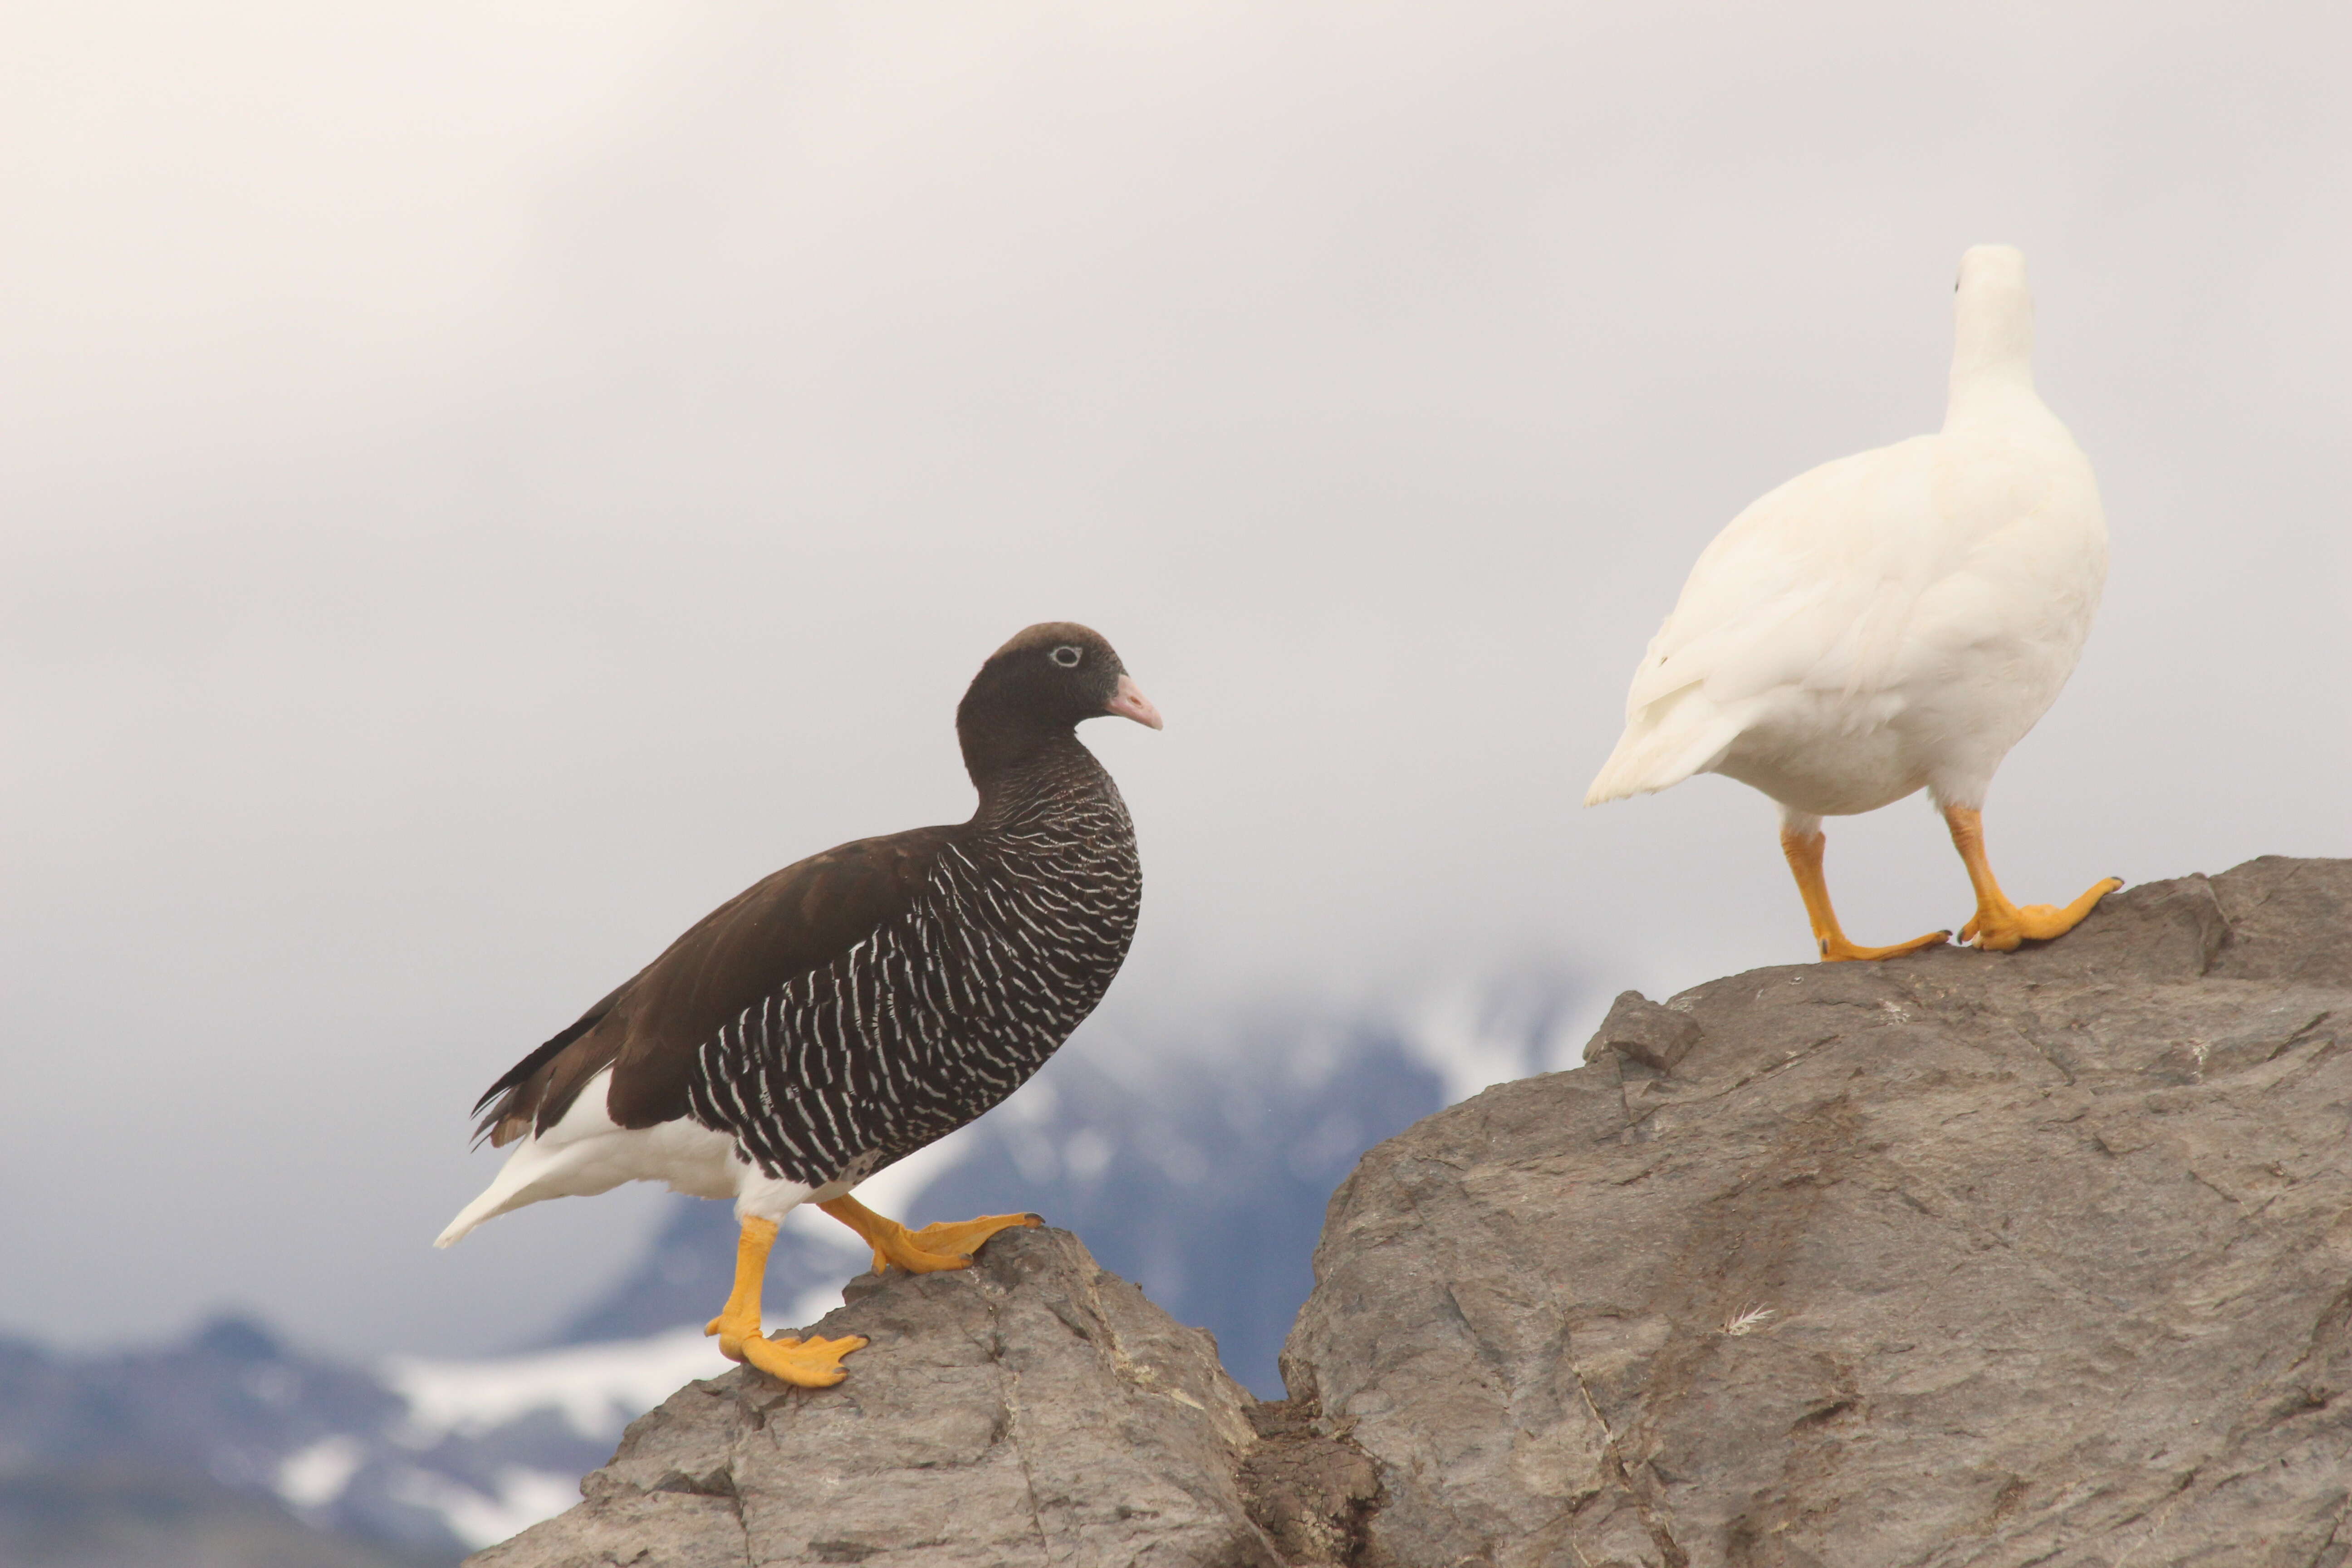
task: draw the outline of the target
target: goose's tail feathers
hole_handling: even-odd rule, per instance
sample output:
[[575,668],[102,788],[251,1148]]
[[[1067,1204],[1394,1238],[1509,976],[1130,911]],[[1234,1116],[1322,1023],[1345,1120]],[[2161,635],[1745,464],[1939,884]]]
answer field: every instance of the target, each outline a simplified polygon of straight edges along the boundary
[[435,1241],[436,1247],[447,1248],[487,1220],[555,1193],[536,1189],[560,1162],[536,1135],[518,1146],[489,1185],[461,1210]]
[[1684,687],[1629,715],[1627,725],[1616,746],[1588,790],[1584,804],[1589,806],[1669,787],[1719,763],[1743,728],[1739,719],[1708,700],[1696,684]]
[[487,1220],[504,1211],[512,1194],[502,1190],[502,1184],[495,1184],[465,1207],[450,1223],[435,1241],[435,1247],[446,1249]]

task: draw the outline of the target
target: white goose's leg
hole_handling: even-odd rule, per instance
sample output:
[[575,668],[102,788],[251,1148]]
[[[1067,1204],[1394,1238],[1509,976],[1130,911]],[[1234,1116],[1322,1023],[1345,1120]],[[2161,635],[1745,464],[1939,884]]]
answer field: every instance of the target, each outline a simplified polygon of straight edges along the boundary
[[1822,870],[1826,841],[1818,816],[1783,808],[1780,844],[1802,897],[1821,958],[1826,962],[1885,959],[1945,943],[1951,932],[1940,931],[1894,946],[1866,947],[1850,942],[1838,923]]
[[2036,905],[2019,907],[2008,899],[1994,878],[1984,847],[1980,812],[1973,807],[1946,806],[1943,810],[1955,847],[1963,859],[1978,900],[1978,910],[1960,930],[1960,940],[1983,950],[2012,951],[2026,940],[2047,941],[2065,933],[2078,924],[2103,898],[2125,885],[2120,879],[2105,878],[2065,907]]

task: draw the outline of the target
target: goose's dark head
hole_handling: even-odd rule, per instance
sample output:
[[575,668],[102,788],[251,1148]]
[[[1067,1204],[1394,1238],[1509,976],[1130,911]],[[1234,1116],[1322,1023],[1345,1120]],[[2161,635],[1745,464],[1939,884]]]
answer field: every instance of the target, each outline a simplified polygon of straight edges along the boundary
[[1119,715],[1156,730],[1162,727],[1160,715],[1127,673],[1116,651],[1097,632],[1072,622],[1031,625],[991,655],[971,684],[958,710],[957,725],[968,766],[977,781],[1059,736],[1067,736],[1078,722],[1096,717]]

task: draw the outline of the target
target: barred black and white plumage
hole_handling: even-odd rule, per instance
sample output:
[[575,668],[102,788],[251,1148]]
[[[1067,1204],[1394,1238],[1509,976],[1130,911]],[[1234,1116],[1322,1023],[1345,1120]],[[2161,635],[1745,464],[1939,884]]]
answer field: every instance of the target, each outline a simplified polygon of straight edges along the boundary
[[726,1352],[806,1386],[838,1382],[849,1342],[768,1342],[759,1338],[758,1280],[777,1220],[812,1200],[869,1240],[879,1260],[917,1270],[959,1267],[988,1235],[1025,1216],[996,1216],[911,1233],[847,1197],[858,1182],[986,1111],[1031,1077],[1100,1001],[1126,957],[1140,908],[1140,874],[1132,826],[1115,784],[1074,732],[1086,718],[1117,714],[1159,729],[1159,717],[1100,635],[1071,623],[1030,626],[985,662],[956,711],[958,738],[981,804],[969,822],[846,843],[772,874],[706,917],[656,960],[509,1070],[481,1099],[483,1135],[515,1149],[497,1179],[443,1233],[446,1247],[493,1215],[549,1197],[599,1193],[627,1180],[658,1180],[697,1195],[733,1198],[745,1230],[735,1297],[712,1327]]
[[1140,906],[1140,876],[1132,827],[1114,783],[1081,748],[1075,758],[1056,758],[1058,776],[1024,780],[1001,817],[943,847],[912,902],[830,964],[789,979],[702,1043],[688,1091],[688,1113],[697,1123],[727,1133],[764,1174],[819,1189],[868,1175],[992,1109],[1034,1073],[1101,999],[1126,956]]

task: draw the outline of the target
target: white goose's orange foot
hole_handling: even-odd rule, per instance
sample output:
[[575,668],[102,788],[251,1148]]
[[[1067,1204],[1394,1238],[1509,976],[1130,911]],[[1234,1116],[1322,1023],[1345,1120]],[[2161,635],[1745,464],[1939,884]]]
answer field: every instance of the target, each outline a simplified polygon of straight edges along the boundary
[[1943,809],[1954,844],[1968,871],[1978,902],[1977,913],[1963,926],[1959,937],[1980,950],[2011,952],[2026,941],[2050,941],[2073,930],[2105,897],[2124,886],[2121,879],[2105,878],[2063,909],[2046,905],[2019,907],[2011,901],[1994,877],[1986,853],[1980,812],[1974,808],[1953,805]]
[[1900,956],[1932,947],[1946,945],[1952,933],[1948,930],[1935,931],[1899,944],[1874,947],[1853,944],[1834,930],[1826,934],[1816,932],[1821,959],[1825,962],[1877,961]]
[[1960,940],[1986,951],[2013,951],[2026,941],[2049,941],[2064,934],[2081,922],[2105,897],[2125,886],[2120,879],[2108,878],[2101,880],[2063,908],[2043,905],[2016,906],[2004,898],[1981,902],[1979,910],[1961,929]]
[[842,1358],[870,1342],[860,1335],[831,1340],[812,1336],[805,1339],[789,1336],[772,1339],[758,1336],[741,1342],[742,1361],[778,1380],[800,1387],[819,1388],[838,1384],[847,1376],[847,1370],[840,1364]]
[[1951,933],[1948,931],[1937,931],[1892,946],[1874,947],[1852,943],[1844,935],[1835,915],[1822,872],[1825,837],[1818,829],[1784,828],[1781,837],[1783,850],[1799,888],[1821,959],[1825,962],[1874,961],[1888,959],[1944,943]]

